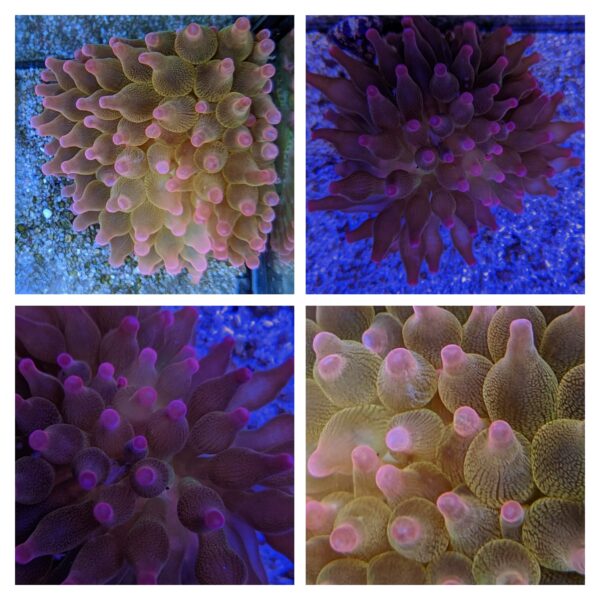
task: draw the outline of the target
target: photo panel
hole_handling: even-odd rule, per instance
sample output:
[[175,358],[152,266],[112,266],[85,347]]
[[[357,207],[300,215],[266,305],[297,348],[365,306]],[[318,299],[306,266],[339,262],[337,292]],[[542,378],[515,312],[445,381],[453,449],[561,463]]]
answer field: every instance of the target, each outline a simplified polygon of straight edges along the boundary
[[294,580],[294,382],[294,308],[283,306],[166,307],[76,306],[32,307],[16,307],[16,464],[15,580],[17,585],[92,584],[122,585],[143,584],[187,585],[292,584]]
[[584,290],[584,94],[585,38],[583,16],[511,16],[307,16],[307,293],[315,294],[382,293],[491,293],[582,294]]
[[521,584],[584,584],[585,565],[585,339],[583,306],[378,306],[319,306],[307,308],[307,342],[306,387],[307,407],[306,544],[307,583],[320,585]]
[[63,293],[170,293],[289,293],[293,291],[293,79],[294,73],[293,16],[26,16],[16,16],[16,292],[20,294]]

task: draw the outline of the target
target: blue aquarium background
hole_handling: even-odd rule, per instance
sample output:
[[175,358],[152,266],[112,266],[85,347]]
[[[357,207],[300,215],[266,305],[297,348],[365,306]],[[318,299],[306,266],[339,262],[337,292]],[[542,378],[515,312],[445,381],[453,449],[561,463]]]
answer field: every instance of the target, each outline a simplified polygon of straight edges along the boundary
[[[290,307],[261,306],[253,307],[227,306],[229,307],[198,307],[199,319],[197,324],[196,345],[201,356],[212,345],[222,341],[225,336],[233,336],[235,343],[233,354],[233,363],[236,368],[247,367],[253,370],[266,370],[280,364],[294,354],[294,309]],[[294,584],[294,565],[284,556],[272,549],[262,538],[260,547],[264,565],[268,572],[269,584]],[[294,413],[294,382],[293,377],[274,402],[253,413],[247,428],[258,428],[267,420],[281,413]]]
[[[282,264],[270,250],[262,256],[261,265],[256,271],[235,268],[224,262],[209,258],[209,267],[199,285],[192,284],[185,273],[173,277],[162,270],[152,276],[144,277],[137,272],[134,259],[128,258],[122,267],[115,269],[108,265],[109,248],[94,246],[95,233],[89,229],[79,234],[72,230],[71,223],[74,217],[69,210],[70,200],[61,197],[60,189],[69,180],[65,178],[45,177],[39,168],[48,159],[42,149],[48,139],[40,137],[30,125],[30,118],[42,111],[41,98],[33,93],[48,55],[64,59],[73,57],[74,50],[86,43],[107,43],[111,36],[141,38],[150,31],[176,30],[192,21],[223,27],[231,23],[237,16],[180,15],[176,16],[63,16],[27,15],[15,17],[15,32],[16,137],[15,142],[16,165],[15,232],[16,254],[16,293],[155,293],[288,293],[293,287],[293,266]],[[255,29],[270,28],[276,41],[293,27],[293,17],[249,17]],[[292,108],[281,106],[284,115]]]
[[[316,212],[307,214],[307,293],[355,293],[463,293],[513,293],[530,294],[583,293],[585,276],[584,253],[584,131],[579,131],[565,143],[582,161],[581,165],[554,176],[550,182],[560,191],[556,198],[525,196],[525,213],[516,215],[504,210],[495,210],[499,230],[494,233],[482,228],[475,238],[473,246],[477,264],[469,268],[452,245],[447,231],[442,232],[446,250],[442,256],[439,273],[432,275],[422,268],[417,286],[408,286],[399,254],[388,256],[378,265],[370,261],[371,239],[349,244],[343,238],[346,226],[355,227],[364,220],[364,215],[350,215],[339,212]],[[514,29],[509,43],[534,32],[536,39],[530,51],[541,52],[542,60],[531,69],[544,91],[550,94],[561,90],[566,97],[557,110],[556,120],[584,121],[584,18],[568,16],[552,17],[435,17],[437,26],[451,25],[468,19],[476,21],[482,30],[487,31],[508,24]],[[397,17],[307,17],[307,69],[313,72],[332,76],[339,74],[339,66],[328,56],[327,47],[334,42],[351,51],[358,32],[363,33],[374,22],[388,26]],[[317,90],[307,87],[307,199],[316,199],[326,196],[328,183],[338,178],[333,169],[340,158],[331,145],[321,140],[310,141],[310,133],[313,128],[327,126],[322,116],[330,104]]]

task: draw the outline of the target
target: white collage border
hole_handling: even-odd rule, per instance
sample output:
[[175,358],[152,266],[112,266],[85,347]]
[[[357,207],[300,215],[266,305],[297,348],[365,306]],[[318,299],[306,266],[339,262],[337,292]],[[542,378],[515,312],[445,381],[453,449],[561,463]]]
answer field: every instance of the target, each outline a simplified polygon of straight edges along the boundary
[[[422,0],[417,7],[420,14],[494,15],[556,15],[569,14],[586,15],[586,220],[588,235],[586,242],[586,295],[357,295],[314,295],[305,293],[305,202],[306,194],[305,175],[305,19],[306,15],[401,14],[413,12],[413,3],[401,0],[300,0],[284,2],[274,0],[201,2],[188,0],[103,0],[99,2],[3,0],[0,25],[0,67],[5,85],[0,95],[0,186],[0,328],[1,334],[0,371],[1,393],[0,406],[0,522],[0,591],[4,597],[34,600],[53,598],[102,598],[105,592],[123,599],[132,591],[127,587],[73,586],[14,586],[14,407],[14,307],[20,305],[242,305],[291,305],[295,307],[295,413],[296,419],[295,586],[210,587],[178,586],[167,591],[183,598],[235,598],[234,594],[243,594],[245,598],[326,598],[328,588],[305,585],[304,497],[305,431],[305,307],[316,305],[475,305],[532,304],[561,305],[582,304],[587,306],[587,338],[588,380],[586,389],[588,433],[586,446],[587,472],[586,536],[588,573],[585,586],[576,586],[562,592],[579,597],[600,597],[600,511],[597,506],[600,492],[600,471],[595,471],[600,454],[600,436],[594,436],[592,427],[600,425],[600,410],[593,383],[594,368],[600,357],[600,278],[596,261],[600,261],[600,186],[593,176],[600,166],[598,149],[600,102],[600,2],[596,0],[505,0],[500,3],[469,0]],[[295,233],[296,237],[295,294],[274,295],[15,295],[14,199],[15,195],[14,154],[14,18],[16,14],[167,14],[293,14],[295,18]],[[416,593],[423,597],[472,598],[482,593],[476,588],[423,586],[418,593],[413,586],[367,588],[346,585],[338,591],[351,600],[362,598],[365,591],[386,599]],[[513,588],[509,592],[518,598],[538,594],[550,599],[561,597],[560,587]],[[164,598],[165,587],[143,587],[145,598]],[[490,587],[484,592],[498,598],[505,596],[505,588]],[[73,47],[85,40],[73,40]]]

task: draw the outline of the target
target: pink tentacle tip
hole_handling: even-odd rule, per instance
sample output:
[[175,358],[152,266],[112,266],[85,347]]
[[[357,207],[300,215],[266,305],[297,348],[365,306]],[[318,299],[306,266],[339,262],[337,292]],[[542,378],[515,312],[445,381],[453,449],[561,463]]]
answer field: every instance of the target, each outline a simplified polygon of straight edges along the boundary
[[269,39],[264,39],[259,42],[259,43],[260,52],[265,56],[269,55],[273,52],[275,48],[275,44],[273,40]]
[[240,17],[235,21],[234,26],[238,31],[243,32],[249,31],[251,26],[249,19],[245,17]]
[[514,433],[510,425],[506,421],[500,420],[496,420],[490,424],[488,431],[488,444],[491,449],[503,449],[511,445],[515,438]]
[[158,67],[161,57],[157,53],[149,52],[142,52],[138,57],[138,62],[145,65],[149,66],[154,69]]
[[511,500],[504,503],[501,508],[500,512],[502,520],[508,524],[513,525],[518,525],[522,523],[524,519],[525,514],[525,510],[519,502]]
[[91,490],[97,485],[98,481],[97,475],[93,471],[89,470],[85,470],[78,474],[78,481],[81,488],[87,491]]
[[391,530],[391,536],[400,546],[409,546],[414,544],[421,538],[421,525],[416,519],[406,516],[396,518],[392,523]]
[[185,362],[186,368],[189,374],[192,375],[196,373],[199,369],[199,361],[192,357],[185,359]]
[[116,381],[117,387],[119,388],[123,388],[127,386],[128,384],[128,379],[124,376],[119,376]]
[[180,399],[170,401],[165,410],[167,415],[171,420],[175,421],[185,417],[187,413],[187,407],[185,403]]
[[247,382],[251,379],[253,374],[251,370],[249,369],[244,367],[236,371],[235,376],[236,381],[241,384]]
[[35,364],[30,358],[22,358],[19,362],[19,372],[22,375],[31,375],[37,371]]
[[132,446],[135,451],[140,452],[147,450],[148,446],[147,438],[143,435],[138,435],[133,438],[132,442]]
[[365,472],[370,472],[376,470],[379,464],[379,458],[377,453],[368,445],[361,445],[355,447],[352,451],[351,456],[354,466],[358,469]]
[[58,365],[59,366],[64,369],[69,367],[73,363],[73,359],[71,355],[67,353],[62,353],[58,355],[56,360]]
[[482,421],[477,412],[472,407],[466,406],[461,406],[455,412],[453,418],[453,429],[460,437],[467,438],[472,436],[480,430],[482,426]]
[[113,378],[115,372],[115,368],[110,362],[105,362],[100,364],[97,371],[98,377],[103,378],[101,379],[109,380]]
[[190,23],[185,29],[185,33],[191,37],[197,38],[197,37],[201,35],[202,31],[202,30],[200,25],[194,22]]
[[207,509],[204,513],[203,518],[206,528],[212,531],[220,529],[224,527],[225,523],[225,517],[223,513],[219,510],[215,508],[210,508],[212,509]]
[[387,354],[385,361],[385,370],[390,374],[396,376],[404,376],[412,372],[417,368],[417,364],[416,360],[410,351],[404,348],[396,348]]
[[170,112],[163,106],[157,106],[153,111],[153,117],[160,120],[160,119],[164,119],[168,116],[168,112]]
[[325,463],[324,458],[317,448],[310,456],[307,463],[307,469],[310,475],[314,477],[319,478],[325,477],[333,473],[333,469]]
[[244,407],[240,407],[231,412],[229,416],[232,422],[235,426],[240,428],[244,427],[247,423],[250,417],[250,412]]
[[316,500],[308,500],[306,504],[306,525],[308,530],[317,530],[323,527],[326,523],[330,512],[324,504]]
[[139,361],[151,366],[154,366],[156,362],[158,357],[157,353],[154,349],[150,347],[146,347],[141,350],[138,358]]
[[239,207],[240,211],[243,215],[248,217],[253,216],[256,212],[256,208],[255,204],[251,201],[242,201]]
[[574,551],[571,555],[571,564],[574,570],[581,575],[585,575],[585,548],[581,547]]
[[155,170],[160,174],[164,174],[162,175],[169,173],[170,169],[170,165],[169,161],[165,160],[158,160],[155,165]]
[[516,319],[511,322],[510,327],[510,335],[507,347],[507,353],[511,351],[526,350],[530,350],[534,348],[533,328],[530,321],[526,319]]
[[135,472],[134,477],[137,483],[142,486],[149,486],[155,483],[157,479],[157,475],[156,470],[149,466],[140,466]]
[[121,422],[121,418],[118,412],[114,409],[108,408],[103,411],[100,415],[99,420],[100,425],[105,429],[109,431],[113,431],[117,429]]
[[235,346],[235,340],[233,336],[227,336],[223,339],[222,343],[225,347],[232,348]]
[[317,362],[317,372],[322,379],[326,381],[331,381],[339,378],[342,374],[346,365],[346,360],[341,354],[331,354],[321,359]]
[[114,518],[114,511],[112,507],[109,503],[105,502],[99,502],[94,506],[93,513],[94,518],[101,524],[109,524]]
[[454,344],[450,344],[441,349],[441,353],[442,363],[444,368],[452,367],[460,365],[463,361],[466,355],[465,354],[460,346]]
[[210,110],[210,105],[207,101],[201,100],[199,100],[195,105],[194,109],[197,113],[204,114],[209,112]]
[[274,108],[267,110],[265,118],[270,125],[276,125],[280,123],[282,119],[282,115],[280,111]]
[[158,124],[154,123],[152,123],[146,127],[145,132],[146,136],[152,139],[154,139],[159,138],[162,132],[161,128]]
[[84,386],[84,382],[79,376],[73,375],[66,378],[63,384],[65,391],[69,393],[75,393],[81,391]]
[[47,433],[43,430],[38,429],[34,431],[29,435],[28,442],[30,447],[35,451],[43,451],[48,448],[49,444],[49,437]]
[[377,471],[375,478],[376,485],[384,494],[389,495],[399,490],[401,483],[401,479],[402,475],[400,470],[395,466],[388,464],[383,464]]
[[409,430],[402,426],[397,426],[388,431],[385,439],[387,447],[391,450],[395,452],[405,453],[410,451],[412,448],[412,437]]
[[34,553],[27,542],[18,545],[15,549],[15,560],[17,564],[24,565],[32,561],[35,557]]
[[437,63],[434,68],[434,72],[436,76],[441,77],[445,77],[448,72],[446,65],[442,63]]
[[329,537],[330,545],[334,550],[340,553],[351,553],[357,549],[361,542],[361,537],[360,533],[355,526],[349,523],[344,523],[333,530]]
[[226,76],[230,75],[234,72],[235,66],[234,61],[230,58],[224,58],[219,65],[219,70],[221,74]]
[[468,510],[468,508],[464,501],[454,492],[446,492],[437,498],[436,505],[441,514],[450,521],[455,521],[464,517]]
[[131,335],[135,334],[139,330],[140,324],[139,320],[133,316],[127,316],[122,319],[120,324],[119,329],[124,333]]
[[415,133],[421,130],[421,123],[416,119],[410,119],[405,125],[406,130],[411,133]]
[[156,390],[151,386],[146,386],[139,389],[134,396],[135,401],[137,401],[140,405],[145,407],[149,407],[153,406],[157,399],[158,395]]

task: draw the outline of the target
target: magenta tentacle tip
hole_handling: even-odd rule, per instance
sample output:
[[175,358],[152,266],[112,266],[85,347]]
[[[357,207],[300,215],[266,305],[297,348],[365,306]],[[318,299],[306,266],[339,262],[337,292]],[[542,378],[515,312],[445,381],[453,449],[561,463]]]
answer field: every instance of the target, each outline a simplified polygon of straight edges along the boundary
[[406,516],[395,518],[391,525],[391,537],[401,546],[410,546],[415,544],[421,537],[421,525],[416,519]]
[[158,476],[155,469],[149,466],[145,465],[138,468],[135,472],[134,477],[137,483],[142,486],[150,486],[154,484],[157,480]]
[[406,428],[401,426],[397,426],[388,431],[385,438],[386,445],[391,451],[402,453],[410,452],[413,443],[410,431]]
[[97,486],[98,480],[96,473],[90,470],[85,470],[78,474],[78,481],[81,488],[88,491]]
[[105,525],[109,524],[113,521],[115,516],[113,507],[109,503],[105,502],[98,502],[93,509],[93,515],[96,520],[101,524]]
[[109,431],[114,431],[118,428],[121,423],[121,418],[118,412],[115,409],[110,408],[103,410],[100,415],[99,420],[100,426]]
[[167,415],[171,420],[175,421],[181,419],[185,417],[187,413],[187,407],[185,403],[180,399],[170,401],[165,410]]
[[142,452],[148,449],[148,443],[147,438],[143,435],[138,435],[133,438],[132,443],[134,450],[138,452]]
[[211,508],[206,510],[203,515],[204,524],[208,530],[213,531],[223,528],[225,524],[225,517],[222,511],[215,508]]
[[32,432],[29,436],[28,441],[29,445],[33,450],[42,452],[49,447],[50,439],[48,434],[43,430],[38,429]]
[[84,382],[80,377],[75,375],[71,375],[65,379],[63,384],[65,391],[72,394],[78,392],[82,390],[84,386]]
[[344,554],[354,552],[360,544],[360,534],[356,528],[352,524],[344,523],[333,530],[329,538],[331,547],[337,552]]
[[22,565],[28,564],[30,562],[35,558],[34,553],[27,542],[26,542],[17,546],[15,550],[15,559],[17,564]]
[[525,511],[522,505],[516,501],[510,500],[505,502],[502,506],[500,511],[502,520],[511,525],[517,525],[522,523],[525,515]]

